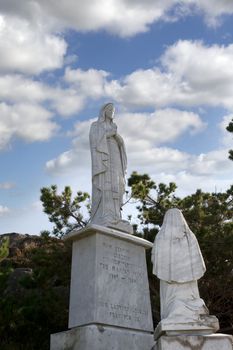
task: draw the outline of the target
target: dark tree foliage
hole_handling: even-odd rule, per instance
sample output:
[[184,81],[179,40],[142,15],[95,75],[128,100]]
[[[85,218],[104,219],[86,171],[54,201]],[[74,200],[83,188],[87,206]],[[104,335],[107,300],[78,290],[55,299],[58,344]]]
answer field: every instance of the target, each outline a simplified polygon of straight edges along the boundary
[[8,256],[9,252],[9,237],[4,237],[1,239],[0,237],[0,263],[1,261],[2,260],[3,260]]
[[[73,199],[72,196],[72,191],[70,187],[66,186],[61,194],[57,193],[57,185],[52,185],[49,187],[45,187],[41,189],[41,197],[40,197],[43,207],[44,212],[48,215],[49,219],[54,225],[53,229],[52,234],[60,238],[65,234],[68,234],[70,231],[84,227],[87,223],[87,221],[84,217],[82,210],[84,207],[88,213],[90,209],[90,203],[89,201],[90,197],[88,193],[79,191]],[[43,231],[42,234],[48,234],[48,231]]]
[[49,350],[50,334],[62,331],[67,330],[68,318],[69,292],[70,276],[71,248],[71,244],[64,242],[59,239],[47,237],[47,238],[29,236],[21,239],[17,242],[11,242],[10,247],[10,255],[0,262],[0,350]]
[[[233,280],[233,185],[224,193],[206,193],[198,190],[193,194],[180,199],[175,194],[176,186],[173,182],[168,185],[162,184],[156,185],[147,174],[140,175],[134,171],[128,181],[128,185],[131,187],[132,197],[139,201],[138,210],[138,217],[141,223],[141,236],[153,242],[158,230],[162,223],[165,212],[170,208],[175,207],[181,209],[191,229],[197,237],[206,263],[207,271],[203,278],[199,281],[199,285],[201,294],[212,314],[214,314],[219,318],[222,332],[226,332],[233,333],[233,294],[232,290]],[[152,268],[150,260],[150,253],[148,253],[148,266],[151,294],[153,313],[155,324],[159,321],[159,284],[157,278],[152,275]]]
[[139,213],[138,217],[143,225],[153,224],[156,226],[162,225],[163,218],[165,213],[168,209],[177,205],[177,199],[174,193],[177,187],[175,183],[169,183],[169,186],[162,183],[157,184],[146,174],[141,175],[136,172],[133,172],[128,180],[128,186],[131,187],[131,196],[139,201],[140,203],[137,207]]
[[[226,130],[232,133],[233,133],[233,118],[232,120],[226,128]],[[233,150],[230,150],[229,153],[229,159],[233,160]]]

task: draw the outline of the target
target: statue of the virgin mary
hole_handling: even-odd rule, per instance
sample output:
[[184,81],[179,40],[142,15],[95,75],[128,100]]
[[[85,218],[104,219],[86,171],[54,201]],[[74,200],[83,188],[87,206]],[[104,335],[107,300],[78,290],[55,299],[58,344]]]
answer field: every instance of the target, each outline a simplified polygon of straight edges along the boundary
[[127,160],[124,142],[122,138],[118,133],[116,124],[113,122],[114,110],[114,105],[111,103],[107,103],[101,108],[98,120],[91,125],[90,134],[90,142],[92,165],[92,197],[91,220],[91,224],[95,224],[103,226],[110,227],[127,232],[132,232],[132,228],[127,221],[122,220],[121,213],[123,202],[123,196],[125,192],[125,179]]

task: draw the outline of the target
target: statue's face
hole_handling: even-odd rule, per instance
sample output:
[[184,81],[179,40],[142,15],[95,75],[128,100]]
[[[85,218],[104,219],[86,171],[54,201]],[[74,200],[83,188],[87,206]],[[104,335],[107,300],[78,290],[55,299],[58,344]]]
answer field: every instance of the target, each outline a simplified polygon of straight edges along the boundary
[[108,117],[111,121],[113,118],[114,112],[115,110],[113,105],[111,104],[110,104],[106,106],[105,111],[105,115],[107,119]]

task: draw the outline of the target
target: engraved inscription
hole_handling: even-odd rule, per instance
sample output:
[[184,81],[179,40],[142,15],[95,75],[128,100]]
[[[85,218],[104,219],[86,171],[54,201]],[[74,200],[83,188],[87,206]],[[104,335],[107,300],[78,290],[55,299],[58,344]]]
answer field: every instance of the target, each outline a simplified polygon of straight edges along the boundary
[[120,280],[125,281],[131,284],[139,283],[143,283],[143,267],[131,262],[130,250],[127,248],[116,246],[112,244],[107,242],[103,242],[103,255],[100,259],[99,265],[101,269],[109,272],[109,280],[115,280],[119,279]]
[[[145,267],[145,261],[140,254],[138,255],[139,250],[132,245],[111,240],[105,237],[105,239],[100,241],[100,248],[97,262],[99,271],[101,272],[101,285],[100,287],[101,293],[98,300],[99,313],[111,324],[138,328],[139,329],[144,328],[150,317],[150,307],[145,296],[145,283],[147,283]],[[107,294],[102,289],[103,284],[108,292]]]
[[104,308],[106,313],[114,320],[122,321],[123,320],[133,321],[140,322],[143,317],[148,316],[148,311],[140,308],[128,305],[116,304],[111,303],[103,301],[99,303],[100,306]]

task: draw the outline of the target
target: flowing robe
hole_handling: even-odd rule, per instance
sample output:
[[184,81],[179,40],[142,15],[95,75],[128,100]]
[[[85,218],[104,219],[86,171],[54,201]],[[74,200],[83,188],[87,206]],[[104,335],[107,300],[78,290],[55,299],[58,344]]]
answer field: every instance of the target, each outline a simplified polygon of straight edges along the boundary
[[105,121],[98,121],[91,124],[90,135],[90,141],[92,164],[92,200],[91,223],[106,226],[113,224],[114,225],[121,221],[121,209],[125,187],[125,176],[127,159],[123,140],[120,135],[117,134],[117,126],[113,123],[107,125]]
[[166,213],[162,227],[156,237],[152,251],[153,272],[160,280],[161,320],[165,319],[176,322],[197,322],[200,315],[208,315],[208,310],[199,295],[197,280],[202,277],[205,271],[205,264],[196,237],[189,228],[180,210],[176,209],[170,209]]

